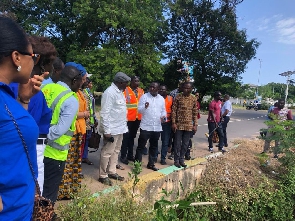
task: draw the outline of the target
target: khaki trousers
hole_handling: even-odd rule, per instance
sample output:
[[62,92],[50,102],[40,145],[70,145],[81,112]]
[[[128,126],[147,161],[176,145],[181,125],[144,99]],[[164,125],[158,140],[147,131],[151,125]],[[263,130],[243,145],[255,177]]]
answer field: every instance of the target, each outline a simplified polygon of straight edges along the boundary
[[121,148],[123,136],[123,134],[118,134],[120,135],[112,135],[113,139],[114,137],[114,142],[112,143],[104,139],[103,140],[103,146],[101,150],[100,159],[99,176],[100,178],[104,178],[108,177],[108,174],[116,174],[116,166],[118,162],[118,156]]

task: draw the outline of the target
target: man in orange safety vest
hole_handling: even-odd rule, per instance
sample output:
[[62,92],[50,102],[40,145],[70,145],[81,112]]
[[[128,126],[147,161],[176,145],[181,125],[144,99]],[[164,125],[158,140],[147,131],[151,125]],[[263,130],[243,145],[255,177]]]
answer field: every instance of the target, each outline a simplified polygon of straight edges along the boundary
[[131,79],[130,86],[127,87],[124,92],[124,95],[126,99],[126,104],[128,113],[127,114],[127,120],[128,132],[123,135],[123,139],[121,149],[121,154],[120,161],[125,164],[129,164],[129,161],[134,161],[133,151],[134,141],[140,124],[141,118],[141,114],[138,113],[138,102],[140,98],[144,93],[143,89],[139,88],[140,80],[141,79],[137,76],[132,76]]

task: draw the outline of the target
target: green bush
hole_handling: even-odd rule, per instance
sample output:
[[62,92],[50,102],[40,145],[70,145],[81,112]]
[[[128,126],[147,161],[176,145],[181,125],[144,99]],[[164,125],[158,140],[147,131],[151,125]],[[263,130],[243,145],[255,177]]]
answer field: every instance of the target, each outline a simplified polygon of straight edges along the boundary
[[268,110],[270,107],[272,105],[265,102],[262,102],[260,108],[262,110]]
[[61,204],[58,208],[58,212],[61,218],[65,221],[97,221],[101,220],[106,221],[110,220],[113,221],[136,220],[145,221],[149,221],[153,218],[153,213],[152,206],[147,202],[143,202],[137,203],[132,197],[132,196],[117,192],[104,195],[97,197],[93,197],[89,190],[88,191],[84,186],[78,194],[73,195],[73,199],[69,203],[65,204]]

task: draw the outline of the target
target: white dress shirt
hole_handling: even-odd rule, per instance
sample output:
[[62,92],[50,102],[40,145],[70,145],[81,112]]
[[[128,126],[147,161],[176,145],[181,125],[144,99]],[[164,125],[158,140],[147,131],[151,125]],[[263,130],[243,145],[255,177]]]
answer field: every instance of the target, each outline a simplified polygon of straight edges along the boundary
[[221,114],[223,115],[227,109],[229,111],[226,116],[231,116],[232,110],[232,105],[230,101],[228,100],[225,102],[224,103],[221,109]]
[[99,131],[104,134],[118,135],[121,134],[128,132],[127,121],[127,111],[125,98],[122,91],[113,83],[104,91],[101,102],[100,121],[100,127]]
[[[165,101],[163,97],[158,94],[158,95],[154,97],[150,93],[146,93],[140,98],[138,106],[138,112],[142,114],[141,122],[139,127],[143,130],[150,131],[162,131],[161,118],[162,117],[166,117]],[[145,103],[148,102],[149,104],[148,108],[145,108]]]

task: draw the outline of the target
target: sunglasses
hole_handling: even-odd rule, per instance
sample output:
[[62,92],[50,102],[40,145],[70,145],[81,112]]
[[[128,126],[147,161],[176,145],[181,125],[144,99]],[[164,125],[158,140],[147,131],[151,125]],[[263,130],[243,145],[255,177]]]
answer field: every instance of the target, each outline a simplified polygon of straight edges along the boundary
[[35,65],[39,62],[40,58],[40,54],[30,54],[32,53],[17,51],[21,54],[24,55],[31,56],[34,62],[34,66]]

